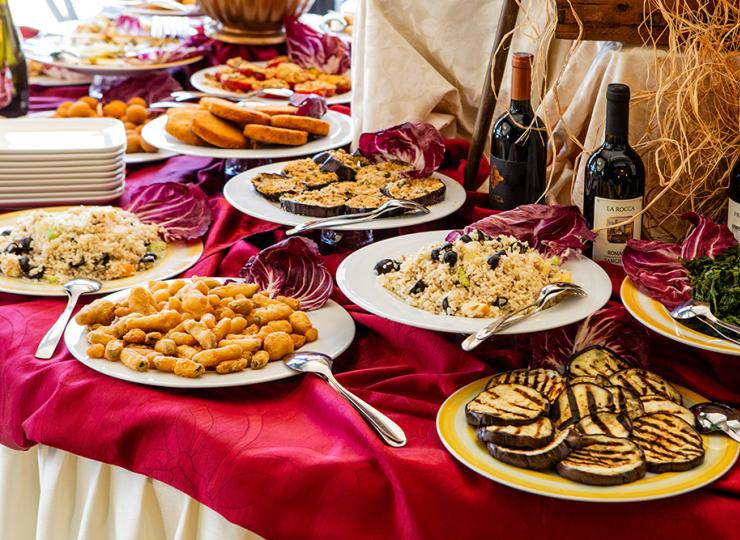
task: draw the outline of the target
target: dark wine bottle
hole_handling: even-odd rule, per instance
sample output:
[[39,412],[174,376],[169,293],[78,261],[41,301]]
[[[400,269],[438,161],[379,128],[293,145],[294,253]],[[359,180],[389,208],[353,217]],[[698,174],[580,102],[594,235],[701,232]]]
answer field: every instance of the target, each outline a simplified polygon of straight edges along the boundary
[[644,165],[641,158],[628,143],[630,90],[625,84],[609,84],[607,91],[606,128],[605,141],[587,160],[585,175],[584,214],[589,226],[598,230],[598,237],[593,241],[592,254],[594,260],[606,261],[616,264],[622,265],[622,254],[628,239],[641,239],[642,215],[627,223],[623,223],[635,217],[643,208],[645,181]]
[[29,86],[26,61],[21,46],[17,30],[13,23],[8,0],[0,0],[0,117],[18,117],[27,114],[28,108]]
[[539,199],[546,187],[546,155],[547,137],[542,121],[536,117],[531,105],[531,72],[533,56],[527,53],[514,53],[512,60],[511,100],[509,109],[497,119],[492,130],[491,153],[491,172],[489,192],[489,206],[494,209],[507,210],[522,204],[534,203]]
[[733,233],[736,239],[740,240],[740,158],[738,158],[730,175],[729,197],[728,218],[728,226]]

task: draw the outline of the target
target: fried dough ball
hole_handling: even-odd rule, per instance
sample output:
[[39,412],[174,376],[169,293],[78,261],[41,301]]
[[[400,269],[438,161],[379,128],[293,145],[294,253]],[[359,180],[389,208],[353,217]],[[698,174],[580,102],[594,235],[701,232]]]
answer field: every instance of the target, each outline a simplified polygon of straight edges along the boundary
[[134,132],[127,132],[127,144],[126,153],[134,153],[141,152],[142,148],[141,144],[142,140],[139,134]]
[[120,118],[125,115],[126,111],[126,105],[123,101],[119,100],[113,100],[102,107],[103,115],[107,117]]
[[79,98],[78,102],[79,101],[85,102],[92,110],[96,110],[99,104],[99,102],[97,99],[90,96],[84,96],[80,98]]
[[69,101],[65,101],[58,106],[56,110],[56,114],[61,117],[68,117],[69,115],[69,111],[74,102]]
[[144,106],[137,104],[133,104],[128,107],[126,111],[126,116],[130,122],[138,125],[143,123],[147,120],[148,116],[147,110]]
[[126,121],[125,123],[124,121],[124,126],[127,131],[135,131],[137,126],[134,124],[130,122]]
[[127,105],[131,106],[132,105],[140,105],[146,108],[147,104],[147,103],[143,98],[139,97],[134,97],[130,99],[129,99],[127,103]]
[[145,141],[143,137],[140,137],[140,140],[141,148],[144,152],[149,153],[154,153],[158,152],[158,148],[152,145]]
[[78,117],[91,117],[95,115],[89,104],[85,101],[79,100],[70,106],[69,111],[69,116],[77,118]]

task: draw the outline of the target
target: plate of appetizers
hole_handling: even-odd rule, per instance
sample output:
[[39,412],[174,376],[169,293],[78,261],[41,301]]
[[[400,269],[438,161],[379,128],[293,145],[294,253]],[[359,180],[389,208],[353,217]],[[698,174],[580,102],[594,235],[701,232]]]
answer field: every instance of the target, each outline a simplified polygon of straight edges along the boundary
[[242,212],[257,218],[284,225],[297,226],[317,218],[372,211],[392,198],[404,198],[424,204],[431,211],[427,214],[403,214],[384,217],[367,222],[330,227],[339,230],[377,230],[415,225],[439,219],[454,212],[464,204],[466,196],[464,189],[457,181],[435,172],[425,179],[411,179],[401,176],[405,166],[392,163],[372,164],[361,156],[354,156],[340,149],[319,153],[312,158],[271,164],[251,169],[232,178],[224,187],[224,195],[229,203]]
[[562,261],[556,256],[544,256],[525,243],[511,236],[499,235],[493,238],[475,229],[465,235],[448,231],[433,231],[399,236],[371,244],[356,251],[344,260],[337,270],[337,284],[348,298],[371,313],[404,324],[436,331],[468,334],[476,332],[494,320],[535,301],[542,287],[552,282],[567,281],[580,285],[588,295],[582,298],[570,298],[555,306],[538,313],[504,330],[501,334],[515,334],[541,331],[559,327],[581,320],[601,308],[610,299],[611,281],[600,265],[576,253]]
[[200,257],[204,246],[200,240],[166,242],[156,226],[142,222],[133,214],[113,206],[91,206],[63,207],[59,206],[0,214],[0,291],[35,296],[65,296],[62,284],[73,277],[82,276],[100,280],[103,284],[102,293],[120,290],[148,280],[165,279],[179,274],[193,265]]
[[[212,102],[213,106],[206,110],[196,107],[170,108],[166,114],[148,123],[142,131],[142,137],[150,144],[158,148],[182,154],[227,159],[258,159],[287,158],[315,154],[322,151],[341,147],[350,143],[352,139],[352,120],[349,116],[329,110],[321,119],[295,115],[294,113],[270,115],[254,108],[241,107],[217,98],[203,98],[202,102]],[[234,122],[234,113],[240,115]]]
[[552,369],[524,369],[506,372],[472,382],[451,395],[442,405],[437,415],[437,431],[444,445],[461,463],[485,477],[516,489],[555,498],[596,502],[635,502],[670,497],[698,489],[720,478],[737,460],[740,446],[727,436],[715,434],[702,435],[697,432],[691,406],[707,400],[693,391],[671,383],[653,372],[632,367],[609,349],[595,347],[578,352],[568,364],[564,376]]
[[[226,64],[205,68],[194,73],[190,79],[191,84],[197,89],[203,92],[236,98],[244,97],[246,93],[267,88],[289,88],[298,93],[318,95],[324,97],[329,105],[350,103],[352,98],[351,77],[350,72],[340,75],[324,73],[317,69],[306,69],[288,61],[288,57],[279,57],[268,62],[249,62],[240,58],[229,59]],[[282,102],[272,98],[265,98],[267,102]]]
[[[201,278],[154,281],[108,295],[84,307],[69,324],[65,332],[65,343],[72,354],[85,365],[106,375],[135,383],[174,388],[208,388],[247,385],[287,378],[299,374],[280,361],[284,356],[302,348],[323,353],[335,358],[348,348],[355,335],[354,321],[340,305],[330,300],[316,310],[301,311],[299,300],[283,297],[271,298],[255,284],[232,278]],[[220,298],[218,307],[209,302],[212,296]],[[248,324],[247,320],[264,322]]]

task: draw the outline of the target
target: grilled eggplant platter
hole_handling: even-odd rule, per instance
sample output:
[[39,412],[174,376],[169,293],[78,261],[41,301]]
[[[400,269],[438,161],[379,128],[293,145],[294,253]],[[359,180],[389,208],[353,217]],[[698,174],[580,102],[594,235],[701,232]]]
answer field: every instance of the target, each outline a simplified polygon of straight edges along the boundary
[[494,458],[517,467],[538,470],[549,469],[572,481],[595,486],[612,486],[635,482],[649,473],[686,471],[703,463],[705,452],[703,439],[696,430],[693,413],[683,405],[681,393],[670,383],[655,373],[632,366],[610,349],[595,347],[577,353],[568,361],[564,376],[552,369],[520,369],[494,375],[479,394],[466,404],[465,413],[467,422],[475,428],[476,437]]
[[[278,202],[283,210],[294,214],[315,217],[331,217],[343,214],[353,214],[375,210],[391,198],[409,200],[427,206],[442,202],[445,198],[446,185],[436,177],[412,178],[405,175],[411,166],[394,162],[371,163],[363,156],[348,153],[341,149],[319,153],[313,157],[290,162],[279,173],[260,173],[250,180],[256,191],[270,201]],[[397,213],[389,212],[385,216],[397,215],[404,211],[400,208]]]

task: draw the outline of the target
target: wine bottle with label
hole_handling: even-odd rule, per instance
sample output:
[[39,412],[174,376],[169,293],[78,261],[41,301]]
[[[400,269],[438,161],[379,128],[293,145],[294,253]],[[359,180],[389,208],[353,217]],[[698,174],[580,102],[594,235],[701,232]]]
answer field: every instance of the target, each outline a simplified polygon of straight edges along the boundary
[[547,137],[542,121],[536,117],[531,105],[531,74],[533,55],[526,53],[514,53],[512,59],[512,71],[511,100],[509,109],[497,119],[492,130],[491,153],[491,172],[489,192],[489,206],[494,209],[507,210],[522,204],[535,203],[544,192],[546,185],[546,155]]
[[738,158],[730,175],[729,200],[728,217],[728,226],[733,233],[736,239],[740,242],[740,158]]
[[610,84],[607,90],[606,129],[604,142],[587,160],[585,175],[584,214],[589,226],[598,230],[592,249],[593,259],[621,265],[623,251],[628,239],[641,239],[642,215],[636,216],[642,211],[645,185],[644,163],[628,142],[630,90],[625,84]]
[[26,61],[21,46],[17,30],[13,23],[8,0],[0,0],[0,117],[18,117],[27,114],[29,93],[29,86]]

